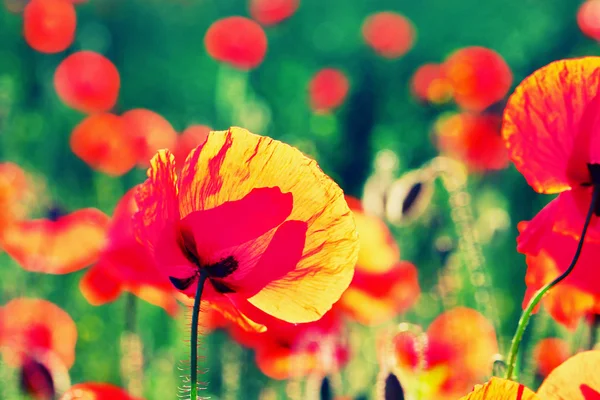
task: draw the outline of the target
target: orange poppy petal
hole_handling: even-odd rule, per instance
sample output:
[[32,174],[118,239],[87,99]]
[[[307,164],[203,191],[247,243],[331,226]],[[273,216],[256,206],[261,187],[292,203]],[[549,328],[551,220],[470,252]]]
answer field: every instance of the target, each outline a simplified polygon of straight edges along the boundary
[[55,221],[43,219],[25,221],[12,225],[6,229],[0,239],[0,243],[7,253],[12,257],[27,271],[55,274],[65,274],[79,270],[96,261],[105,244],[109,218],[103,213],[96,209],[89,208],[80,210],[59,218]]
[[504,379],[493,377],[491,380],[483,385],[478,385],[474,388],[473,392],[461,398],[460,400],[537,400],[542,399],[529,389],[523,385],[513,381],[509,381]]
[[255,135],[241,128],[232,128],[226,132],[212,132],[205,144],[194,151],[184,166],[179,183],[181,216],[185,216],[193,211],[213,208],[225,202],[242,199],[255,188],[267,187],[278,187],[282,193],[291,193],[293,197],[293,210],[287,219],[308,222],[303,257],[294,270],[281,279],[273,281],[248,301],[268,313],[290,322],[306,322],[317,319],[328,310],[350,283],[358,251],[357,238],[354,221],[339,187],[321,171],[317,164],[292,147],[266,137]]
[[113,385],[104,383],[81,383],[73,386],[66,392],[63,395],[60,400],[135,400],[138,399],[130,395],[123,389]]
[[12,365],[19,364],[23,361],[23,357],[27,352],[38,351],[50,351],[57,355],[68,369],[73,365],[75,358],[75,346],[77,338],[77,332],[76,325],[68,314],[56,305],[48,301],[40,299],[18,298],[11,301],[1,308],[0,319],[0,346],[6,361]]
[[586,164],[590,159],[589,149],[590,131],[583,125],[584,114],[596,97],[597,89],[600,84],[600,57],[586,57],[584,58],[556,61],[536,71],[519,85],[509,99],[504,114],[503,135],[508,147],[510,156],[517,168],[525,177],[534,190],[541,193],[558,193],[589,181],[589,175]]
[[280,347],[267,346],[259,349],[256,353],[256,364],[261,371],[270,378],[280,380],[305,376],[317,369],[318,363],[317,355],[308,351],[295,352],[290,349]]
[[538,370],[541,375],[545,377],[553,371],[557,367],[569,358],[570,354],[569,344],[565,340],[557,338],[546,338],[539,341],[536,345],[533,351],[533,358],[535,359]]
[[8,162],[0,163],[0,232],[3,227],[11,224],[24,216],[24,208],[21,203],[21,201],[27,192],[28,188],[28,184],[26,174],[18,165]]
[[82,294],[87,301],[91,304],[97,306],[114,301],[119,297],[123,289],[120,283],[106,272],[106,268],[99,264],[97,264],[86,272],[79,284]]
[[[556,212],[554,216],[555,222],[554,230],[572,237],[579,241],[588,210],[589,210],[592,198],[592,192],[591,188],[578,188],[560,194],[553,202],[557,203],[556,208]],[[586,242],[600,243],[600,218],[592,218],[586,236]]]
[[179,310],[179,305],[174,295],[172,287],[168,287],[167,289],[151,285],[134,285],[136,286],[126,288],[131,292],[141,299],[149,303],[162,308],[171,316],[175,316]]
[[538,390],[538,396],[545,400],[590,400],[600,398],[600,376],[598,373],[598,367],[600,364],[600,351],[588,351],[577,354],[570,358],[552,371],[544,381]]

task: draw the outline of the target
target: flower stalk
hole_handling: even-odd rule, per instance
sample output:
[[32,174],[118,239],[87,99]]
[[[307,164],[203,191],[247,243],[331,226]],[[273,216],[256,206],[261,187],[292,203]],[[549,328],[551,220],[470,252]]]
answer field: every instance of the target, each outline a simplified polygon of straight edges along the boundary
[[191,339],[190,343],[191,349],[191,358],[190,362],[191,366],[190,377],[190,383],[191,387],[190,392],[190,400],[198,400],[198,381],[197,383],[198,367],[197,363],[198,355],[198,322],[200,310],[201,299],[205,282],[207,278],[207,274],[201,271],[198,277],[197,287],[193,307],[191,331]]

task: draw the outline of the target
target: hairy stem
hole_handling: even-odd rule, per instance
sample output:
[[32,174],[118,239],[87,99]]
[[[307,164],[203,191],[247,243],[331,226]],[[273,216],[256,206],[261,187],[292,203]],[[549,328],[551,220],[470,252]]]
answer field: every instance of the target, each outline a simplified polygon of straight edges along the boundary
[[514,337],[513,337],[507,359],[506,379],[511,379],[514,372],[520,343],[534,309],[551,288],[555,286],[567,277],[573,270],[578,260],[582,250],[586,233],[596,206],[600,190],[600,186],[594,186],[591,203],[585,220],[580,239],[578,243],[576,251],[568,268],[559,276],[544,286],[536,292],[521,315]]
[[191,361],[190,359],[191,364],[190,379],[191,391],[190,400],[197,400],[198,396],[197,376],[198,372],[197,360],[198,356],[198,321],[200,310],[201,299],[204,285],[207,277],[207,275],[201,272],[199,276],[194,302],[193,309],[191,331]]

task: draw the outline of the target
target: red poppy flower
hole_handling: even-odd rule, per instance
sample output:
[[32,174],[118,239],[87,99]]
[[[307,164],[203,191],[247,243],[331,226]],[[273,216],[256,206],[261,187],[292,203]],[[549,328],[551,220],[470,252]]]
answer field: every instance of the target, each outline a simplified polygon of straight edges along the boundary
[[168,279],[159,273],[154,259],[147,249],[136,240],[132,223],[133,216],[138,209],[134,196],[135,187],[127,193],[120,201],[117,206],[108,231],[108,242],[100,254],[97,263],[85,274],[80,283],[81,290],[85,298],[93,305],[100,305],[114,300],[125,290],[129,291],[151,303],[164,308],[171,314],[175,313],[178,307],[175,297],[175,291]]
[[252,319],[268,327],[267,331],[262,333],[246,331],[239,327],[234,325],[230,327],[230,332],[233,338],[239,343],[255,350],[257,366],[263,373],[271,378],[280,380],[284,379],[304,377],[311,374],[323,375],[336,371],[344,365],[349,359],[349,350],[346,343],[341,340],[342,329],[343,325],[338,312],[334,310],[327,312],[321,319],[309,323],[295,324],[287,323],[257,310],[249,310],[249,315]]
[[60,400],[140,400],[128,394],[125,390],[113,385],[105,383],[81,383],[73,386],[62,396]]
[[568,343],[565,340],[557,338],[546,338],[539,341],[534,348],[533,355],[539,374],[544,377],[548,375],[557,367],[567,360],[571,354]]
[[493,50],[482,47],[466,47],[455,52],[443,63],[443,73],[452,86],[454,99],[461,108],[473,111],[481,111],[502,99],[507,93],[512,83],[512,72],[502,57]]
[[600,1],[596,0],[587,0],[581,4],[577,14],[577,22],[582,32],[589,37],[596,40],[600,40]]
[[398,334],[394,339],[396,358],[400,370],[410,375],[418,373],[417,388],[405,388],[409,391],[416,391],[426,394],[426,398],[445,399],[455,399],[464,394],[483,378],[490,375],[494,356],[498,351],[498,345],[494,329],[491,323],[477,311],[462,307],[457,307],[443,313],[434,320],[427,330],[427,342],[424,354],[426,366],[423,371],[419,371],[419,360],[415,338],[405,333]]
[[185,162],[187,156],[197,147],[201,145],[206,141],[211,130],[210,127],[203,125],[192,125],[185,129],[177,138],[177,143],[173,152],[176,164],[179,169]]
[[250,0],[249,8],[250,16],[261,24],[267,26],[275,25],[292,16],[296,11],[299,4],[299,0]]
[[5,162],[7,163],[0,163],[0,236],[2,230],[7,226],[13,223],[23,217],[24,211],[21,202],[28,190],[28,185],[25,173],[19,166],[13,163]]
[[550,373],[539,388],[537,393],[540,398],[544,400],[561,400],[565,399],[574,400],[596,400],[600,399],[600,378],[598,372],[598,367],[600,364],[600,351],[588,351],[577,354],[570,358]]
[[444,103],[452,98],[452,87],[443,74],[443,69],[440,64],[428,63],[421,66],[416,70],[412,78],[411,85],[411,89],[416,98],[423,101],[439,104]]
[[[503,135],[508,147],[510,157],[519,171],[524,175],[530,185],[539,193],[562,193],[548,205],[555,213],[541,212],[528,225],[536,230],[543,225],[578,238],[584,223],[585,215],[591,203],[591,176],[587,165],[598,162],[592,133],[596,128],[597,92],[596,88],[600,83],[600,57],[587,57],[578,59],[556,61],[536,71],[519,85],[509,99],[504,114]],[[586,240],[600,241],[600,219],[592,219]]]
[[353,319],[365,325],[378,324],[389,320],[412,306],[418,298],[420,291],[416,268],[411,263],[400,261],[400,252],[392,236],[384,222],[375,216],[364,213],[358,199],[347,197],[347,201],[354,215],[359,236],[360,249],[353,279],[349,287],[344,293],[336,306]]
[[197,288],[199,273],[208,276],[202,299],[214,305],[230,319],[249,325],[239,308],[256,308],[285,321],[294,323],[314,321],[322,316],[341,295],[350,283],[358,250],[354,221],[339,187],[318,168],[317,164],[292,147],[266,137],[255,135],[241,128],[233,128],[225,132],[211,132],[206,142],[191,153],[177,178],[173,157],[168,151],[161,151],[153,158],[147,179],[136,196],[140,210],[135,216],[138,227],[138,237],[154,254],[159,268],[181,292],[193,298]]
[[48,301],[40,299],[19,298],[12,300],[0,309],[0,349],[6,363],[13,366],[19,366],[29,359],[30,354],[37,353],[41,354],[50,353],[58,358],[67,369],[73,365],[75,358],[75,346],[77,338],[77,332],[75,324],[69,315],[56,305]]
[[309,84],[309,89],[310,103],[313,110],[317,112],[328,112],[340,106],[344,102],[349,90],[349,82],[344,73],[337,69],[329,68],[325,68],[316,73],[311,80]]
[[24,9],[24,16],[23,31],[26,42],[34,49],[43,53],[55,53],[63,51],[70,46],[74,39],[76,27],[76,13],[72,2],[65,0],[31,0]]
[[108,112],[116,103],[120,87],[120,78],[118,70],[110,60],[98,53],[90,51],[79,51],[69,56],[62,61],[57,68],[54,77],[54,86],[59,97],[67,106],[86,113]]
[[71,149],[75,154],[92,168],[109,175],[118,176],[125,174],[133,168],[138,160],[138,151],[136,147],[136,142],[127,130],[125,122],[122,118],[113,114],[106,113],[90,115],[74,128],[70,140]]
[[362,27],[362,32],[365,42],[379,54],[384,57],[392,59],[400,57],[407,53],[413,46],[415,38],[415,31],[413,25],[407,18],[400,14],[393,12],[379,12],[366,18]]
[[127,134],[133,138],[135,144],[135,148],[138,153],[138,164],[142,167],[147,167],[152,156],[160,149],[174,149],[177,139],[177,133],[169,122],[164,118],[158,114],[152,111],[144,109],[135,109],[124,113],[122,117]]
[[467,113],[445,115],[435,123],[436,144],[441,153],[446,154],[463,162],[474,172],[483,172],[487,170],[498,170],[508,167],[508,154],[500,133],[501,123],[500,117],[489,114],[478,115]]
[[[521,222],[518,226],[521,233],[517,240],[517,250],[526,255],[526,261],[528,268],[525,278],[527,289],[523,304],[527,304],[536,291],[565,271],[570,263],[577,246],[577,240],[570,236],[555,232],[554,219],[556,214],[562,212],[559,202],[554,201],[548,204],[531,222]],[[576,327],[582,317],[600,311],[600,288],[595,284],[596,268],[596,261],[600,255],[600,243],[586,243],[585,248],[577,262],[577,266],[568,277],[546,295],[542,301],[547,310],[554,319],[572,329]]]
[[104,245],[109,222],[109,218],[97,209],[88,208],[79,210],[56,219],[38,219],[21,221],[6,228],[0,238],[0,246],[24,268],[29,271],[53,274],[65,274],[82,269],[95,261]]
[[227,63],[238,69],[247,70],[255,68],[261,64],[266,54],[267,48],[267,37],[262,27],[257,23],[247,18],[236,16],[221,19],[213,23],[209,28],[204,38],[204,42],[207,52],[210,56],[218,61]]

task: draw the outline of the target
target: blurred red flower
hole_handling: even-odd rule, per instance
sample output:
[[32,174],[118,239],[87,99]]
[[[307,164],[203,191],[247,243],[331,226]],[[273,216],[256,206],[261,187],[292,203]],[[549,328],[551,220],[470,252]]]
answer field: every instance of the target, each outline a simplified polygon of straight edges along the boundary
[[365,20],[362,26],[362,32],[365,42],[379,54],[384,57],[392,59],[400,57],[407,53],[413,46],[415,38],[415,30],[412,24],[407,18],[400,14],[393,12],[380,12],[369,16]]
[[11,225],[5,229],[0,236],[0,246],[26,270],[33,272],[37,272],[53,274],[66,274],[82,269],[94,262],[98,257],[105,243],[109,220],[108,216],[96,209],[88,208],[55,218],[45,218],[20,221]]
[[25,172],[16,164],[8,162],[0,163],[0,237],[5,227],[10,225],[24,217],[24,211],[22,201],[28,191],[28,184]]
[[299,4],[299,0],[250,0],[249,5],[249,10],[251,17],[262,25],[269,26],[277,24],[290,17],[296,12]]
[[234,16],[221,19],[213,23],[209,28],[204,37],[204,42],[207,52],[210,56],[218,61],[227,63],[238,69],[247,70],[255,68],[261,64],[266,54],[267,48],[267,37],[262,27],[254,21],[244,17]]
[[70,46],[74,39],[76,27],[76,14],[75,9],[71,1],[67,0],[31,0],[25,7],[23,17],[24,18],[23,27],[24,36],[27,43],[34,49],[43,53],[55,53],[60,52],[66,49]]
[[419,371],[419,356],[417,350],[417,339],[410,333],[400,333],[394,339],[394,345],[398,366],[403,374],[417,374],[419,385],[424,386],[419,390],[426,390],[426,398],[433,398],[437,400],[454,399],[466,393],[477,383],[491,374],[493,359],[498,351],[498,346],[495,331],[491,323],[482,315],[475,310],[463,307],[458,307],[444,312],[432,322],[426,332],[427,342],[424,351],[425,370]]
[[134,195],[136,188],[132,188],[118,203],[108,231],[108,241],[99,256],[96,264],[87,271],[80,283],[80,288],[87,301],[94,305],[100,305],[114,300],[125,290],[133,293],[149,303],[162,307],[172,315],[176,313],[178,308],[175,296],[175,291],[168,279],[159,273],[157,266],[152,256],[145,247],[136,240],[133,228],[133,216],[138,210]]
[[548,375],[556,368],[568,359],[571,354],[568,343],[565,340],[557,338],[546,338],[537,342],[533,351],[533,356],[538,372],[542,377],[546,377]]
[[86,113],[108,112],[116,103],[120,87],[120,78],[118,70],[110,60],[98,53],[90,51],[80,51],[70,55],[61,62],[57,68],[54,77],[54,86],[59,97],[67,106]]
[[442,116],[435,124],[436,144],[440,152],[465,163],[471,171],[478,172],[502,169],[508,167],[508,154],[500,133],[501,127],[501,118],[491,114],[485,114],[479,115],[464,112]]
[[359,236],[360,250],[352,282],[339,301],[334,307],[346,315],[362,324],[371,325],[379,324],[390,320],[411,307],[419,297],[420,289],[415,266],[408,262],[400,260],[400,253],[398,247],[385,223],[377,217],[365,213],[358,199],[347,197],[347,201],[354,215]]
[[596,40],[600,40],[600,0],[587,0],[581,4],[577,14],[577,22],[582,32],[589,37]]
[[310,104],[313,110],[317,112],[328,112],[342,105],[349,91],[349,81],[343,72],[337,69],[331,68],[325,68],[316,73],[311,80],[309,84],[309,90]]
[[63,395],[60,400],[142,400],[128,394],[125,390],[111,384],[103,383],[93,383],[82,383],[74,385],[65,393]]
[[[587,166],[600,162],[597,145],[592,133],[596,131],[598,102],[597,88],[600,84],[600,56],[556,61],[536,71],[519,85],[509,99],[505,111],[502,131],[511,159],[533,189],[539,193],[561,194],[532,220],[528,226],[541,233],[540,226],[548,226],[548,232],[553,231],[570,235],[578,239],[581,233],[586,213],[590,206],[592,177]],[[590,241],[600,241],[600,219],[594,218],[591,222],[586,238]],[[526,228],[521,235],[528,235]],[[561,269],[567,267],[560,264]]]
[[442,64],[428,63],[420,66],[415,72],[411,81],[411,88],[412,92],[416,98],[422,101],[438,104],[444,103],[448,101],[452,98],[452,87],[450,83],[443,74]]
[[451,86],[455,102],[462,108],[471,111],[482,111],[491,105],[503,99],[508,92],[512,83],[512,73],[502,56],[490,49],[482,47],[466,47],[451,54],[443,64],[443,74],[448,80]]
[[125,174],[135,166],[139,158],[139,151],[136,147],[136,141],[127,129],[124,119],[113,114],[105,113],[89,115],[73,129],[70,140],[71,149],[76,155],[92,168],[109,175],[118,176]]
[[194,298],[200,273],[208,276],[202,299],[231,319],[250,329],[260,329],[239,310],[256,308],[285,321],[295,323],[313,321],[321,317],[341,295],[350,283],[358,250],[355,225],[340,188],[318,168],[317,164],[292,147],[266,137],[258,136],[238,127],[225,132],[211,132],[206,142],[193,151],[187,159],[179,177],[175,173],[174,157],[167,151],[160,151],[152,160],[147,180],[140,188],[136,198],[140,209],[135,215],[139,238],[153,254],[160,269],[182,293]]
[[172,154],[174,155],[177,168],[181,169],[188,155],[197,147],[201,145],[206,141],[211,130],[210,127],[203,125],[193,125],[186,128],[177,138],[177,142]]
[[135,109],[125,112],[122,116],[125,132],[134,140],[134,148],[138,154],[138,160],[137,162],[140,167],[148,167],[152,156],[160,149],[174,149],[177,141],[177,133],[169,122],[160,115],[152,111],[144,109]]

